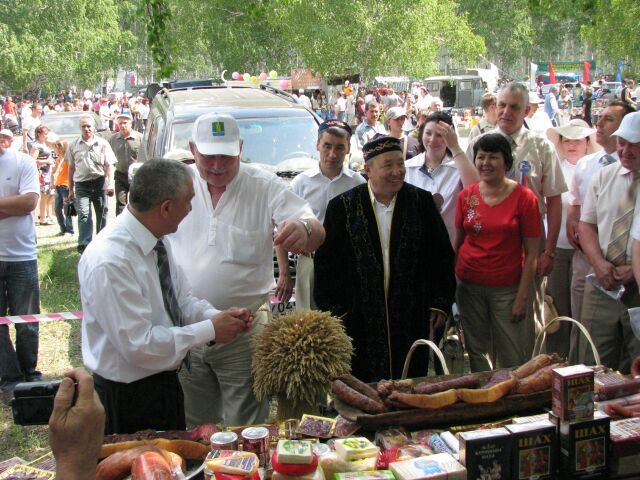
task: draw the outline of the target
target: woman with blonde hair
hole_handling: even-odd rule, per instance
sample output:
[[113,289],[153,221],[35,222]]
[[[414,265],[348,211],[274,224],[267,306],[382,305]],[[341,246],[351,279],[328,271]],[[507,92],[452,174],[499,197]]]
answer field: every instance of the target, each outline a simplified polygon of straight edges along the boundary
[[55,212],[60,231],[57,235],[61,236],[67,233],[73,236],[74,232],[72,218],[69,206],[73,206],[69,201],[68,176],[68,164],[65,160],[65,156],[68,146],[68,142],[63,140],[55,139],[51,144],[56,156],[56,162],[52,174],[52,185],[55,189]]
[[558,108],[557,117],[559,126],[564,126],[568,124],[571,118],[571,114],[573,103],[572,99],[567,88],[563,87],[560,91],[560,94],[558,98]]

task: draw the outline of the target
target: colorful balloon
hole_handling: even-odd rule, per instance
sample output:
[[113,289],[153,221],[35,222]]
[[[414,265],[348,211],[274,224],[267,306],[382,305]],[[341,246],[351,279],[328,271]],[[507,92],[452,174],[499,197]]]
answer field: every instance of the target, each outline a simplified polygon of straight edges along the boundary
[[251,74],[249,73],[244,73],[243,77],[245,81],[250,81],[251,77]]
[[345,80],[345,86],[348,86],[350,84],[349,80]]
[[273,80],[277,79],[277,72],[275,70],[271,70],[269,73],[269,77],[272,81]]
[[238,77],[237,80],[241,81],[245,80],[244,79],[243,75],[239,74],[238,73]]
[[288,80],[284,79],[282,79],[281,81],[280,79],[279,85],[281,89],[287,89],[289,84]]
[[233,80],[238,80],[240,75],[237,71],[234,71],[231,76]]
[[258,82],[258,78],[254,75],[250,77],[251,82],[255,84],[259,83]]
[[267,80],[267,73],[265,72],[261,72],[259,76],[259,80],[263,81]]

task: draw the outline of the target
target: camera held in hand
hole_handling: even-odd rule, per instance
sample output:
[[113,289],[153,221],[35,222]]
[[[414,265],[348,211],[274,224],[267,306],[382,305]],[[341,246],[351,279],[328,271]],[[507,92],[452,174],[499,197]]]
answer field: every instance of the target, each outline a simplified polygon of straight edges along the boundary
[[54,398],[61,382],[59,379],[54,381],[30,382],[16,384],[13,394],[12,405],[14,423],[18,425],[28,426],[29,425],[42,425],[47,424],[52,413],[53,409]]

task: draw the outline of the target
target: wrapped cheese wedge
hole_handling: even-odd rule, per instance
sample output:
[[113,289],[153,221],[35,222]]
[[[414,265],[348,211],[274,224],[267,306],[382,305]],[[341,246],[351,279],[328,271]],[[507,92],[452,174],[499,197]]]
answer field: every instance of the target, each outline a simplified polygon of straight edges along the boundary
[[211,471],[217,473],[223,473],[237,475],[251,476],[257,471],[259,464],[258,458],[254,453],[228,450],[216,450],[211,452],[207,457],[206,464],[206,468]]

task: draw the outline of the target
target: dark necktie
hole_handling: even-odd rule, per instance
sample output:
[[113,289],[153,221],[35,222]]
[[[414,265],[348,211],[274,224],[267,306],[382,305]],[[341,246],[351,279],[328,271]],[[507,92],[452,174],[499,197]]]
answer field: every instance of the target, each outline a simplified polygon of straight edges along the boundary
[[599,164],[603,166],[606,166],[615,162],[616,160],[612,155],[606,154],[599,159]]
[[[165,308],[171,319],[174,325],[180,327],[184,326],[184,321],[172,282],[169,261],[166,249],[161,239],[159,240],[154,248],[157,254],[158,271],[163,300]],[[183,364],[189,371],[191,365],[190,352],[189,351],[183,360]]]

